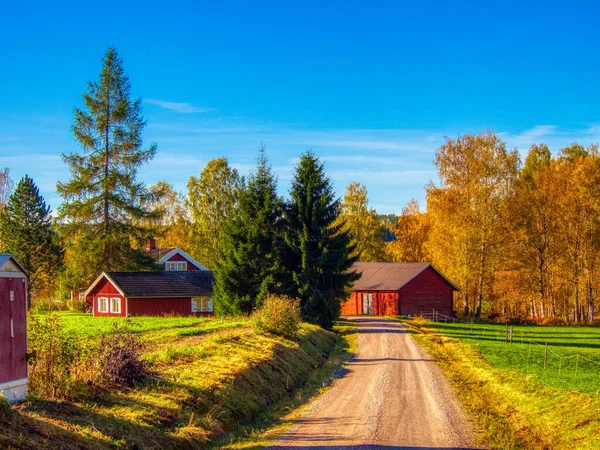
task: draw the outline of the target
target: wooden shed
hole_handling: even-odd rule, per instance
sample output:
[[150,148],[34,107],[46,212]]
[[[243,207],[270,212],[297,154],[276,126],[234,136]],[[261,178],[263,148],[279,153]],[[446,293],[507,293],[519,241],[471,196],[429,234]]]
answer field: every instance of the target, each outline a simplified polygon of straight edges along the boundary
[[205,270],[190,270],[186,271],[136,272],[104,272],[91,284],[84,296],[91,301],[93,316],[155,316],[170,315],[193,316],[213,316],[212,295],[212,287],[213,279],[212,272]]
[[346,315],[366,314],[383,316],[390,315],[417,316],[423,314],[431,314],[434,310],[438,313],[448,316],[453,316],[453,293],[459,289],[430,263],[399,263],[361,262],[353,265],[352,270],[361,274],[361,278],[354,283],[350,298],[342,304],[341,314]]
[[28,380],[26,355],[27,351],[27,312],[26,271],[10,254],[0,254],[0,391],[9,402],[19,401],[26,397]]

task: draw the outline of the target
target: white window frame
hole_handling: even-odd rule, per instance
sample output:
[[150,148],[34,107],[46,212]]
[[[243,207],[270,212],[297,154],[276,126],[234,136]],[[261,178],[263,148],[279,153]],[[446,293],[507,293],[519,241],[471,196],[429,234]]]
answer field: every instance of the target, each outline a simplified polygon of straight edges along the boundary
[[[97,297],[97,309],[99,313],[108,313],[109,311],[109,299],[106,297]],[[105,308],[102,308],[103,303],[105,306]]]
[[191,312],[213,312],[213,305],[211,297],[195,297],[191,299]]
[[165,270],[168,271],[186,271],[188,270],[187,261],[167,261],[165,264]]
[[[121,306],[122,302],[120,297],[111,297],[109,301],[109,303],[110,313],[115,314],[121,314]],[[113,301],[116,300],[117,302],[118,308],[114,309],[113,308]]]

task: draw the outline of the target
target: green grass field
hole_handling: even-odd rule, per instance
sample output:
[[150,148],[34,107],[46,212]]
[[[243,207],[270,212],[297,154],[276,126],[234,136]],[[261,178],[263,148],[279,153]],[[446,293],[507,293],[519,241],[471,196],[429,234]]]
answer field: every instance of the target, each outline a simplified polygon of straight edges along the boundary
[[[466,343],[476,346],[487,360],[495,367],[516,371],[535,376],[546,386],[564,389],[578,389],[584,392],[593,393],[600,391],[600,328],[590,327],[563,327],[513,325],[513,344],[505,344],[506,326],[498,324],[428,323],[426,328],[442,336],[461,339]],[[549,343],[545,370],[544,368],[545,343]]]
[[141,448],[165,450],[171,448],[204,448],[209,440],[223,436],[242,424],[250,424],[303,389],[325,361],[324,357],[338,347],[339,338],[335,334],[308,324],[302,324],[298,338],[293,340],[256,332],[248,319],[217,319],[172,317],[108,318],[94,318],[88,314],[58,313],[67,332],[88,344],[98,341],[101,334],[113,332],[115,324],[128,323],[147,344],[142,358],[151,363],[151,375],[135,387],[91,390],[85,384],[69,398],[55,401],[33,395],[7,415],[0,414],[0,448],[26,449],[77,448]]
[[[513,344],[505,343],[506,326],[492,324],[434,323],[420,319],[403,320],[414,332],[414,338],[429,352],[451,381],[457,396],[473,421],[479,444],[484,448],[497,449],[524,449],[591,450],[600,448],[600,366],[594,362],[600,362],[600,329],[589,327],[513,326]],[[547,369],[543,368],[546,341],[548,345]]]

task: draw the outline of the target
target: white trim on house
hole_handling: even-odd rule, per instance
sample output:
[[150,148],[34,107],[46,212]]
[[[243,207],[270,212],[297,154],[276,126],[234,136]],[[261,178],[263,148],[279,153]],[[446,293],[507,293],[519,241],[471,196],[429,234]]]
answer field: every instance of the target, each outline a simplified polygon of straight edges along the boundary
[[191,297],[191,312],[213,312],[213,306],[212,297]]
[[89,294],[104,277],[105,277],[122,296],[125,297],[124,293],[114,281],[104,272],[103,271],[84,293],[84,298],[86,299]]
[[26,278],[29,274],[19,262],[10,254],[2,254],[2,256],[7,256],[9,257],[0,264],[1,271],[4,273],[8,273],[12,275],[11,277],[16,278],[20,276],[13,275],[19,273],[19,272],[13,270],[9,267],[5,267],[7,262],[10,260],[20,270]]
[[169,259],[177,254],[181,255],[183,257],[201,270],[208,270],[208,269],[179,248],[175,248],[157,261],[158,264],[162,264],[166,263]]
[[163,264],[165,264],[165,271],[187,271],[188,269],[188,261],[167,261]]
[[[100,296],[95,298],[95,299],[97,303],[97,309],[98,313],[109,313],[110,309],[110,302],[108,297],[102,296]],[[101,308],[102,303],[104,303],[104,302],[101,303],[101,301],[106,301],[105,302],[105,308]]]
[[[111,314],[121,314],[122,308],[122,302],[120,297],[110,297],[109,302],[109,309]],[[118,305],[118,308],[114,309],[112,305]],[[117,303],[113,303],[116,299]]]

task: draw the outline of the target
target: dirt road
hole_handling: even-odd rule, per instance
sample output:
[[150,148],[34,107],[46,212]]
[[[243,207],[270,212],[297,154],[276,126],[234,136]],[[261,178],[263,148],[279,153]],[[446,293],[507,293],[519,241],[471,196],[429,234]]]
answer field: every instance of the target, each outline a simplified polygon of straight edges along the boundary
[[400,323],[382,318],[352,318],[359,323],[359,345],[358,352],[346,368],[346,373],[334,382],[333,386],[313,403],[305,415],[277,440],[272,448],[288,448],[344,449],[348,448],[439,449],[476,449],[472,431],[441,370],[416,344],[409,333]]

